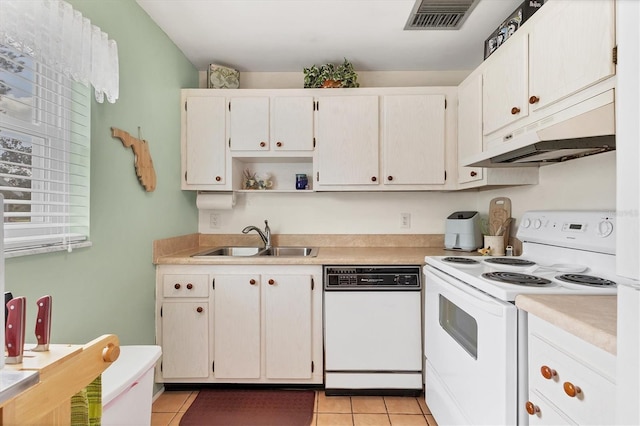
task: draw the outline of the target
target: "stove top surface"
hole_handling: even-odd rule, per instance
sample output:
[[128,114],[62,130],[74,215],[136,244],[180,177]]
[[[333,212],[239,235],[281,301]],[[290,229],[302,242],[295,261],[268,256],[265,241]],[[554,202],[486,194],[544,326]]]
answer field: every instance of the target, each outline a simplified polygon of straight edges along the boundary
[[[426,264],[501,300],[513,302],[518,294],[574,294],[615,295],[617,291],[617,283],[624,278],[605,272],[611,266],[597,261],[590,262],[589,255],[585,260],[586,264],[594,265],[599,264],[600,268],[592,268],[577,262],[577,258],[539,258],[534,256],[497,257],[475,256],[437,256],[425,258]],[[555,259],[566,263],[552,263]]]

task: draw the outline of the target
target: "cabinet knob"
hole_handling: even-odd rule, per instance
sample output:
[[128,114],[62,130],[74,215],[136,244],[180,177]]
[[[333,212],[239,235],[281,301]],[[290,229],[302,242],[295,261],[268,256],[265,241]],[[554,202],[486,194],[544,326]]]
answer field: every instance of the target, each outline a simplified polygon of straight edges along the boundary
[[216,176],[215,179],[217,182],[220,182],[222,178],[220,177],[222,176]]
[[196,310],[198,313],[202,313],[204,309],[203,308],[199,306],[199,308],[198,306]]
[[260,147],[264,147],[266,146],[266,142],[262,141],[261,143],[260,141]]
[[513,107],[511,110],[511,114],[514,115],[516,115],[521,112],[520,108],[516,107]]
[[538,406],[529,401],[527,401],[525,405],[526,410],[529,415],[534,415],[540,412],[540,410]]
[[387,177],[388,181],[393,181],[393,176],[389,176]]
[[477,176],[477,172],[473,171],[471,171],[470,174],[471,177],[473,177]]
[[371,176],[371,181],[374,182],[378,181],[377,180],[377,179],[374,175],[372,178]]
[[249,283],[251,284],[249,285],[255,285],[256,283],[255,279],[250,279]]
[[531,96],[529,99],[529,104],[535,104],[539,102],[540,98],[536,96]]
[[187,289],[191,290],[193,288],[193,284],[192,283],[188,283],[186,287],[187,287]]
[[175,289],[180,289],[181,287],[182,286],[178,283],[177,282],[174,286]]
[[275,283],[276,282],[272,279],[269,279],[268,282],[269,285],[274,285]]
[[565,382],[563,385],[564,390],[566,394],[570,397],[575,397],[581,393],[583,391],[579,388],[581,387],[576,386],[570,382]]
[[276,143],[277,147],[282,147],[283,145],[283,143],[279,141]]
[[549,380],[557,376],[557,371],[545,365],[543,365],[540,369],[541,373],[544,378]]

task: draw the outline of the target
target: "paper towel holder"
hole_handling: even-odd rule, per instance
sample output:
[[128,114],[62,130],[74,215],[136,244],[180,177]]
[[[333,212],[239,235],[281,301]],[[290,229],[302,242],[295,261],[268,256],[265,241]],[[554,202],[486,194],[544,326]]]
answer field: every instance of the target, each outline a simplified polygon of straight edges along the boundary
[[196,205],[199,210],[231,210],[236,204],[236,194],[232,191],[227,192],[213,191],[197,191],[196,201]]

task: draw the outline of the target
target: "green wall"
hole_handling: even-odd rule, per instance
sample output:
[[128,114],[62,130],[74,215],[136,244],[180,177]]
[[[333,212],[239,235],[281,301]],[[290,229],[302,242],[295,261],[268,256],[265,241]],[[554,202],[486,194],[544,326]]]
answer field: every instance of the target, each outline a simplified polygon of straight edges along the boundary
[[[27,296],[27,343],[36,341],[33,332],[37,298],[48,293],[53,297],[52,342],[57,343],[84,343],[104,333],[117,333],[122,344],[154,344],[155,267],[152,263],[152,240],[197,232],[197,212],[194,193],[180,191],[180,89],[198,87],[198,72],[171,41],[133,0],[70,0],[71,4],[118,43],[120,74],[120,99],[114,104],[93,102],[91,126],[91,248],[6,259],[6,289],[16,296]],[[137,137],[140,126],[142,139],[148,140],[157,176],[157,188],[148,194],[139,183],[134,171],[132,151],[110,135],[111,126],[125,130]]]

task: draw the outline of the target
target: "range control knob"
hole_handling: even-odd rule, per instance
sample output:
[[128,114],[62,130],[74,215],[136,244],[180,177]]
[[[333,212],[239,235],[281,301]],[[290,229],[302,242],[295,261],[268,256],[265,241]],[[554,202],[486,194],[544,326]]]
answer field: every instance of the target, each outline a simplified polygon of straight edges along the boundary
[[602,220],[604,221],[599,222],[596,232],[598,236],[603,238],[609,236],[613,231],[613,225],[611,221],[607,220]]
[[535,229],[540,229],[542,225],[542,221],[540,219],[536,219],[533,224]]
[[524,228],[529,228],[529,227],[531,224],[531,220],[529,218],[525,218],[522,223],[521,226]]

